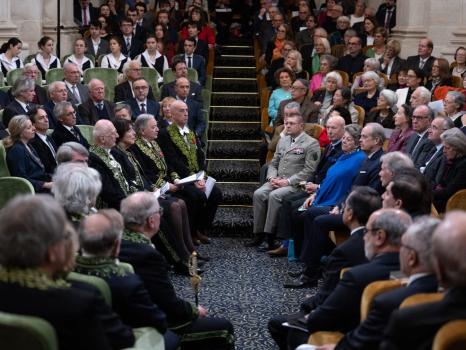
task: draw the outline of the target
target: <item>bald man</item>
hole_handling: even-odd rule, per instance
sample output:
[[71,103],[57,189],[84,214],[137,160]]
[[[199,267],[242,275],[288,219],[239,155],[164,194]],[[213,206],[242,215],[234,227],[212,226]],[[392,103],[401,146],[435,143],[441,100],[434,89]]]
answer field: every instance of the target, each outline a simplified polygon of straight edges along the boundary
[[176,99],[182,101],[187,105],[189,118],[188,123],[189,128],[194,131],[197,137],[201,139],[203,138],[206,127],[206,123],[202,109],[202,105],[191,96],[189,95],[190,87],[190,82],[187,78],[181,77],[176,80],[175,85],[175,89]]
[[123,173],[120,165],[110,153],[111,148],[115,146],[118,135],[113,123],[108,120],[100,120],[94,125],[93,134],[94,145],[90,146],[89,162],[89,166],[94,168],[100,173],[103,186],[99,198],[101,202],[108,207],[112,208],[119,209],[120,203],[130,192],[130,187]]

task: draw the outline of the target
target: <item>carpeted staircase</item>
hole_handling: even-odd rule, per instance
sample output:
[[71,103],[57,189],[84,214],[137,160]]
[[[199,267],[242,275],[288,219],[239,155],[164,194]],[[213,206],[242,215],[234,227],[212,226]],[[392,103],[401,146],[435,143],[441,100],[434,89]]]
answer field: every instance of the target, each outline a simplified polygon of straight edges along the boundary
[[207,150],[208,173],[215,178],[224,195],[224,200],[217,213],[212,230],[212,235],[239,236],[251,235],[252,230],[252,194],[258,186],[259,173],[258,149],[260,142],[260,112],[254,53],[252,46],[248,46],[249,42],[240,42],[230,46],[223,46],[220,51],[220,56],[216,58],[213,79]]

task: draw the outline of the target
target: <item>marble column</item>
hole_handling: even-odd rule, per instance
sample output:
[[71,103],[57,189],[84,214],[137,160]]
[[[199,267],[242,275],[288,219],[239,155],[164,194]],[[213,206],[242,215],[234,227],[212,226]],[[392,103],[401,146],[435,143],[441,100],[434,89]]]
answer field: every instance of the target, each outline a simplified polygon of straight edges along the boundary
[[2,3],[0,7],[0,44],[6,41],[12,37],[19,37],[17,27],[11,20],[11,0],[2,0]]

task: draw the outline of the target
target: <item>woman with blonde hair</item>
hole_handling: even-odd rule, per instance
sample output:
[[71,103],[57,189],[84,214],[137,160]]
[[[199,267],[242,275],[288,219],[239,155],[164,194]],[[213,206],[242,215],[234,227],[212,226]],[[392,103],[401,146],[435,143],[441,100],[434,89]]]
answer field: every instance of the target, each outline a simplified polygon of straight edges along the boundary
[[160,114],[161,118],[160,123],[160,128],[164,128],[171,124],[172,122],[171,110],[170,109],[172,103],[177,100],[174,97],[168,96],[161,100],[160,105]]
[[35,137],[35,129],[30,119],[25,115],[17,115],[11,119],[8,125],[9,135],[2,141],[6,150],[6,159],[9,171],[12,176],[21,177],[29,181],[33,185],[35,192],[50,192],[52,185],[50,174],[45,173],[43,164],[34,149],[27,144]]

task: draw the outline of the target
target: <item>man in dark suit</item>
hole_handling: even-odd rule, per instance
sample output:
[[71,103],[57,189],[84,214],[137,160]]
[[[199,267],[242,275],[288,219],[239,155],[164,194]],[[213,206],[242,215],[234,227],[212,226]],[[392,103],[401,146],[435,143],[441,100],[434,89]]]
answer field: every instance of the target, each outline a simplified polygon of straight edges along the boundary
[[73,141],[82,144],[85,148],[89,149],[89,144],[79,129],[76,125],[76,113],[73,106],[70,102],[60,102],[55,105],[54,110],[54,115],[57,117],[58,123],[51,136],[55,143],[58,149],[65,142]]
[[[315,295],[305,300],[300,307],[300,313],[303,315],[307,314],[322,304],[333,291],[339,282],[342,269],[359,265],[368,262],[364,252],[363,229],[370,215],[375,211],[381,208],[381,201],[377,192],[369,187],[359,187],[354,189],[346,199],[344,213],[344,221],[350,231],[350,238],[340,245],[335,248],[326,260],[324,267],[324,279],[323,283]],[[288,328],[281,325],[288,320],[288,315],[276,316],[269,320],[268,327],[272,337],[281,349],[287,349],[286,341],[287,343]]]
[[[199,39],[198,36],[202,28],[200,22],[189,21],[187,25],[188,29],[188,36],[195,39],[195,48],[194,53],[200,55],[204,58],[205,62],[209,61],[208,60],[209,51],[207,43],[203,40]],[[184,40],[180,40],[178,47],[178,53],[184,54]]]
[[374,349],[378,348],[383,336],[384,329],[387,325],[391,313],[399,307],[403,300],[412,295],[419,293],[433,293],[437,291],[438,286],[431,260],[431,244],[433,232],[439,224],[440,220],[434,218],[422,217],[411,225],[401,239],[400,257],[399,255],[401,271],[408,277],[407,285],[379,295],[373,300],[366,318],[359,326],[344,336],[338,343],[335,348],[339,350],[348,349]]
[[3,111],[3,117],[2,117],[4,125],[7,127],[9,122],[14,116],[19,115],[25,115],[32,106],[33,101],[35,94],[34,88],[36,83],[33,80],[26,77],[19,77],[15,82],[11,90],[12,90],[13,100],[6,107]]
[[135,7],[137,11],[138,18],[137,23],[137,25],[142,27],[145,31],[147,33],[152,33],[154,32],[155,22],[154,14],[152,11],[148,11],[146,3],[142,2],[135,2]]
[[[142,77],[141,70],[141,65],[139,61],[133,60],[129,60],[124,64],[123,69],[123,75],[126,79],[125,81],[116,85],[114,91],[114,102],[121,102],[126,101],[135,96],[132,85],[133,81]],[[148,99],[155,100],[152,89],[149,85]]]
[[443,300],[436,302],[423,304],[394,311],[391,316],[380,349],[431,349],[434,337],[439,328],[449,321],[466,318],[466,272],[464,268],[464,257],[466,253],[466,213],[457,211],[446,214],[445,220],[438,226],[433,235],[432,242],[432,256],[438,281],[446,290]]
[[77,65],[71,62],[66,62],[63,67],[64,73],[64,80],[68,93],[68,101],[72,103],[75,107],[89,99],[89,91],[86,85],[82,84],[80,81],[80,72]]
[[[66,85],[63,81],[55,81],[50,83],[48,87],[49,100],[44,106],[48,116],[49,124],[49,128],[55,129],[57,123],[57,119],[53,112],[54,108],[57,103],[67,101],[68,97],[68,93]],[[77,117],[78,122],[79,124],[79,115]]]
[[177,296],[168,275],[168,266],[165,260],[151,243],[151,239],[159,229],[161,213],[157,198],[146,192],[138,192],[127,197],[121,204],[121,210],[125,223],[125,229],[122,239],[119,257],[121,261],[128,262],[134,267],[135,271],[143,281],[153,302],[158,305],[167,316],[168,327],[181,336],[188,335],[182,338],[182,347],[201,349],[233,349],[233,327],[227,319],[207,317],[207,311],[202,305],[197,307]]
[[101,80],[97,79],[91,79],[88,85],[89,93],[89,99],[78,106],[79,115],[83,123],[89,125],[93,125],[99,120],[103,119],[114,120],[114,109],[115,105],[112,101],[105,100],[105,88],[104,84]]
[[[175,81],[168,83],[162,85],[161,94],[160,100],[162,100],[167,96],[176,97],[175,87],[176,79],[183,77],[184,78],[188,78],[188,72],[186,62],[182,59],[178,59],[173,61],[172,66],[172,70],[175,76]],[[188,95],[199,103],[203,104],[202,95],[202,88],[200,84],[194,81],[190,81],[190,89]]]
[[160,24],[167,30],[168,36],[168,40],[173,44],[177,44],[178,40],[178,28],[177,24],[170,20],[170,13],[167,9],[162,8],[157,12],[156,17],[156,23],[154,24]]
[[[47,103],[48,99],[47,93],[45,89],[36,83],[36,80],[38,76],[39,72],[36,63],[29,63],[25,64],[23,69],[22,76],[30,79],[35,82],[34,89],[35,95],[32,100],[32,103],[36,104],[43,105]],[[8,90],[8,97],[10,102],[14,100],[13,92],[13,88]],[[42,78],[45,79],[45,77]]]
[[98,10],[93,7],[92,3],[88,0],[74,0],[74,17],[75,21],[79,23],[80,27],[80,31],[83,33],[89,26],[92,21],[97,20],[98,14]]
[[160,106],[157,101],[149,99],[148,96],[149,89],[149,85],[144,78],[140,78],[133,81],[132,87],[135,94],[134,98],[131,98],[125,102],[131,107],[133,113],[132,120],[134,120],[141,114],[152,114],[158,121],[159,117]]
[[100,37],[100,32],[102,25],[98,20],[93,20],[90,24],[89,32],[90,30],[90,36],[84,39],[86,44],[87,52],[95,57],[96,61],[100,55],[104,55],[110,52],[109,44],[107,40]]
[[144,46],[143,42],[139,38],[134,35],[133,30],[133,21],[129,18],[125,18],[120,21],[121,40],[123,44],[122,47],[122,53],[127,56],[133,59],[138,55],[144,51]]
[[389,31],[396,25],[396,0],[385,0],[385,2],[380,5],[376,13],[377,23]]
[[[196,134],[188,125],[188,106],[183,101],[177,100],[172,103],[170,107],[173,123],[159,132],[158,141],[169,167],[181,178],[189,176],[206,169],[205,158],[199,139]],[[197,229],[198,233],[193,234],[194,239],[198,238],[204,243],[210,242],[205,235],[210,228],[214,219],[219,204],[222,198],[222,194],[219,188],[214,184],[211,191],[210,196],[206,199],[206,184],[204,178],[191,184],[183,186],[182,194],[187,196],[191,202],[199,202],[203,203],[201,213],[196,217],[197,221],[194,225]],[[189,86],[184,85],[187,93]],[[190,218],[194,216],[190,212]],[[188,207],[188,211],[192,209]]]
[[186,78],[178,78],[175,83],[175,98],[182,101],[186,103],[188,107],[188,125],[191,130],[195,132],[196,136],[201,139],[204,136],[204,132],[206,127],[206,121],[202,109],[202,105],[188,95],[190,90],[190,81]]
[[440,135],[445,131],[454,127],[454,123],[450,118],[446,117],[439,117],[434,118],[428,130],[428,138],[434,145],[430,151],[425,158],[425,162],[419,169],[430,183],[433,188],[435,185],[435,180],[438,173],[439,172],[443,157],[443,145]]
[[428,129],[434,117],[434,113],[427,105],[420,105],[413,110],[412,127],[415,132],[407,141],[406,146],[406,151],[410,156],[416,168],[419,168],[425,164],[427,155],[429,154],[434,145],[428,138]]
[[406,59],[406,64],[409,69],[413,69],[417,68],[422,70],[426,76],[431,76],[432,67],[433,63],[436,58],[432,55],[433,47],[433,43],[431,39],[427,38],[424,38],[419,41],[418,48],[418,55],[410,56]]
[[352,81],[352,78],[355,73],[363,71],[364,61],[368,58],[362,52],[362,42],[360,37],[356,36],[349,39],[347,47],[348,47],[348,54],[344,56],[339,59],[337,69],[344,71],[349,75],[349,80]]
[[[99,305],[98,295],[69,286],[60,276],[67,272],[65,267],[69,263],[67,256],[74,257],[74,252],[69,252],[70,240],[75,232],[66,229],[69,224],[63,208],[50,195],[20,196],[8,203],[0,213],[2,224],[0,228],[0,249],[2,277],[0,281],[0,289],[2,297],[0,301],[0,311],[43,318],[50,323],[56,332],[59,348],[72,350],[85,349],[112,349],[105,334],[103,324],[98,315]],[[27,276],[27,284],[20,276]],[[22,239],[18,240],[19,235]]]
[[104,279],[109,286],[112,294],[112,307],[125,324],[135,328],[140,327],[151,327],[156,329],[159,333],[164,334],[165,346],[169,349],[176,349],[179,344],[179,339],[174,333],[167,329],[166,316],[158,306],[153,303],[142,281],[138,275],[124,270],[116,261],[120,249],[121,237],[124,228],[123,217],[114,209],[104,210],[85,218],[82,223],[82,228],[80,232],[80,246],[84,254],[77,256],[75,270],[79,273],[96,276]]
[[44,166],[45,173],[53,174],[57,165],[56,154],[57,149],[55,143],[51,137],[46,134],[49,127],[49,122],[47,114],[45,110],[41,108],[33,108],[28,114],[35,129],[35,138],[28,143],[34,148],[41,161]]
[[200,85],[204,86],[206,81],[206,62],[203,57],[194,53],[196,45],[196,40],[193,38],[187,38],[184,42],[184,54],[176,55],[174,58],[174,60],[179,58],[184,60],[186,62],[187,68],[191,68],[196,70],[198,74],[198,81]]
[[128,19],[129,17],[132,21],[133,26],[132,30],[134,37],[143,43],[145,43],[147,33],[145,28],[138,23],[139,17],[136,7],[129,7],[127,10],[126,15]]

